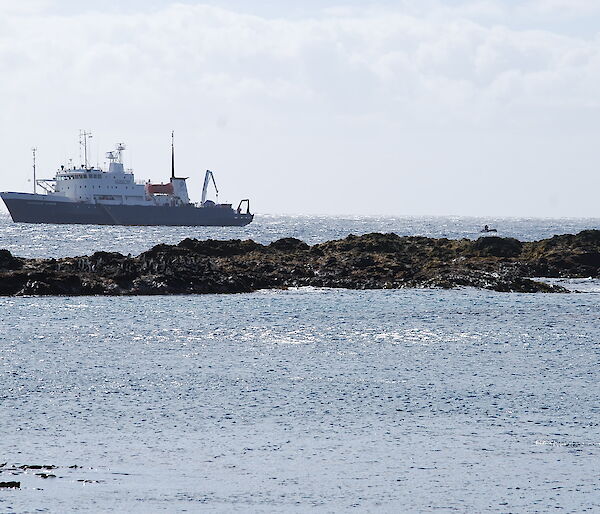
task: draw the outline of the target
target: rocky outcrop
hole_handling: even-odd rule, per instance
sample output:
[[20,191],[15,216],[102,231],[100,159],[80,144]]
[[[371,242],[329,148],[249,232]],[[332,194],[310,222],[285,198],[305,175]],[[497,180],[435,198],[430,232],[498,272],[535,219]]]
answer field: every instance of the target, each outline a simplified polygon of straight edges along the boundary
[[513,238],[483,237],[475,241],[408,237],[376,233],[349,237],[310,246],[296,238],[284,238],[265,246],[252,241],[231,240],[225,241],[185,239],[176,245],[158,245],[136,257],[126,256],[117,253],[97,252],[90,256],[56,259],[26,259],[15,257],[6,250],[0,250],[0,295],[141,295],[251,292],[259,289],[310,286],[357,289],[408,288],[451,288],[467,286],[498,291],[539,292],[559,292],[565,289],[536,281],[533,277],[600,277],[600,231],[588,230],[575,235],[563,235],[536,242],[521,242]]

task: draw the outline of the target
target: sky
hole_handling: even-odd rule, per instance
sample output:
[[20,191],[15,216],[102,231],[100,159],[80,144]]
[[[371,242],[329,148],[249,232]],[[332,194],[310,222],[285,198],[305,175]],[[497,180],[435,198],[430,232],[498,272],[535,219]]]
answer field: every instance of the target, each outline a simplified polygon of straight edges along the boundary
[[235,202],[248,197],[256,213],[355,215],[462,215],[469,216],[600,217],[598,161],[600,154],[600,3],[596,0],[305,0],[301,2],[267,0],[173,1],[161,0],[98,1],[49,0],[0,0],[0,190],[31,191],[31,147],[37,147],[38,177],[52,177],[59,165],[79,160],[79,129],[91,130],[91,162],[103,165],[105,153],[121,141],[126,145],[125,162],[139,179],[168,180],[170,169],[170,134],[175,131],[177,175],[187,176],[191,199],[198,202],[205,169],[214,170],[222,201]]

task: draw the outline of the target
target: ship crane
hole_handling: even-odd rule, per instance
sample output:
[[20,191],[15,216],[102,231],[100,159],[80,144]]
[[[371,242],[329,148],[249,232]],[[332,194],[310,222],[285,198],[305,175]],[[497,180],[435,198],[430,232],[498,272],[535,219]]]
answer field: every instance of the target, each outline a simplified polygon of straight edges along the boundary
[[208,187],[211,180],[215,188],[216,193],[217,197],[217,203],[218,201],[218,190],[215,179],[213,174],[211,170],[206,170],[206,172],[202,192],[201,205],[205,205],[208,189]]

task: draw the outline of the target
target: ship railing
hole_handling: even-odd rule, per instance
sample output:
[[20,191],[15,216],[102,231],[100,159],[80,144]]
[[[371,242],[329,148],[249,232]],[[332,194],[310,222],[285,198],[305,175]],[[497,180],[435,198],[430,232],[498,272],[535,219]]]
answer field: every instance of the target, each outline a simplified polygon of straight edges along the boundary
[[246,206],[246,213],[244,214],[250,214],[250,203],[249,199],[242,199],[239,204],[236,210],[237,214],[243,214],[242,210],[244,205]]

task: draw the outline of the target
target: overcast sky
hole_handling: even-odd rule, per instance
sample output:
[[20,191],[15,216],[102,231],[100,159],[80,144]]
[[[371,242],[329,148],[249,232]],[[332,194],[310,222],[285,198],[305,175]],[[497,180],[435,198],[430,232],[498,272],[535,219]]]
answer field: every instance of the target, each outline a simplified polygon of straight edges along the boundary
[[105,154],[117,141],[127,144],[126,165],[133,167],[137,178],[169,179],[170,131],[175,129],[177,174],[189,177],[191,199],[199,200],[204,169],[214,169],[223,201],[250,197],[254,211],[261,213],[386,214],[545,216],[600,216],[600,33],[600,0],[419,0],[343,1],[228,0],[170,2],[166,0],[95,1],[51,0],[0,0],[0,190],[31,190],[31,146],[38,147],[38,175],[53,176],[56,168],[70,158],[78,159],[78,130],[92,130],[92,161],[103,163]]

